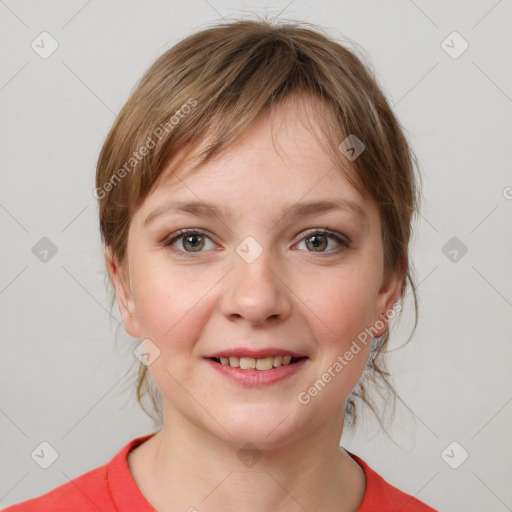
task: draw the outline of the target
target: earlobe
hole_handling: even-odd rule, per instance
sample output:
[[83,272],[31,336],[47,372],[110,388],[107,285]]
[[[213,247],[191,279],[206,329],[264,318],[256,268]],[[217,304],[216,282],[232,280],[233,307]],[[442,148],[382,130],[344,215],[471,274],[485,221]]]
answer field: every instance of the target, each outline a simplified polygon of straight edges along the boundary
[[384,280],[378,296],[375,322],[374,325],[382,326],[384,323],[384,328],[379,328],[378,337],[381,337],[385,332],[388,326],[390,316],[393,309],[399,298],[405,274],[398,272],[392,272]]
[[114,286],[119,309],[123,325],[128,333],[135,338],[140,338],[140,330],[136,314],[136,310],[130,283],[127,274],[118,263],[110,248],[108,246],[105,250],[105,259],[110,278]]

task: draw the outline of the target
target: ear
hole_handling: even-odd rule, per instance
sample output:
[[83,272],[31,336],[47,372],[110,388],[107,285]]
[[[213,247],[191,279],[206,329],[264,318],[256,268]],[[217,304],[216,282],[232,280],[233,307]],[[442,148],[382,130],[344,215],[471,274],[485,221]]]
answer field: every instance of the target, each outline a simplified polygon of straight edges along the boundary
[[124,327],[130,335],[136,338],[140,338],[140,328],[136,312],[131,285],[128,273],[126,269],[118,264],[117,260],[113,255],[110,247],[105,247],[105,256],[106,266],[111,279],[114,283],[118,305]]
[[380,320],[379,325],[384,321],[385,326],[378,330],[375,337],[381,337],[386,331],[389,321],[388,316],[393,308],[399,297],[404,280],[406,276],[406,271],[391,271],[384,275],[382,283],[376,301],[376,307],[375,316],[373,324],[375,326],[378,320]]

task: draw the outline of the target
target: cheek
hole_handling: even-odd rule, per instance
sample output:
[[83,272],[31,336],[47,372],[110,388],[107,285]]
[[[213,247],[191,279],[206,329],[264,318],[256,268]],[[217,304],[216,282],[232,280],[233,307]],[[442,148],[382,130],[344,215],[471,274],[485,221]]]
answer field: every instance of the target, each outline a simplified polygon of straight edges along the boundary
[[309,293],[309,308],[317,317],[316,323],[322,334],[320,341],[341,351],[362,332],[372,324],[376,297],[374,292],[375,288],[374,283],[375,278],[369,269],[348,268],[338,274],[329,276],[329,280],[313,294]]
[[151,264],[134,281],[137,315],[143,336],[150,339],[158,348],[160,354],[148,368],[155,385],[168,397],[172,397],[173,403],[179,404],[184,400],[182,407],[186,406],[186,396],[183,392],[182,385],[188,386],[194,370],[194,348],[204,328],[205,308],[207,297],[201,300],[212,286],[208,281],[195,278],[190,271],[181,268],[177,270],[161,263]]
[[[375,301],[374,283],[375,277],[369,268],[346,268],[336,276],[333,275],[325,285],[317,288],[315,294],[309,293],[309,298],[306,302],[311,313],[308,314],[310,327],[315,338],[320,361],[315,370],[315,383],[319,378],[318,389],[322,389],[323,402],[336,404],[347,397],[359,379],[365,367],[370,350],[371,336],[366,330],[371,326]],[[317,389],[312,389],[313,395]]]
[[144,270],[134,277],[135,299],[135,305],[143,336],[154,341],[162,351],[179,352],[187,348],[196,339],[202,328],[200,317],[204,312],[206,302],[204,298],[207,293],[213,286],[214,282],[204,278],[198,280],[197,271],[194,275],[191,267],[172,268],[168,263],[160,262],[148,264],[141,261],[139,268]]

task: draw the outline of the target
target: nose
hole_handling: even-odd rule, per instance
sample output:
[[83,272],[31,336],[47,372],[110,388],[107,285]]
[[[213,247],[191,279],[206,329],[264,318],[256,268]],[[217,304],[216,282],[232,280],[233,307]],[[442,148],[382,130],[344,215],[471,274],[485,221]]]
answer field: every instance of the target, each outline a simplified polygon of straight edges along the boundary
[[275,322],[282,321],[290,315],[291,310],[290,291],[286,284],[286,280],[282,266],[278,265],[275,258],[264,251],[256,260],[249,263],[235,253],[233,260],[233,267],[224,280],[222,298],[222,312],[226,317],[235,318],[243,318],[253,325],[263,325],[267,320]]

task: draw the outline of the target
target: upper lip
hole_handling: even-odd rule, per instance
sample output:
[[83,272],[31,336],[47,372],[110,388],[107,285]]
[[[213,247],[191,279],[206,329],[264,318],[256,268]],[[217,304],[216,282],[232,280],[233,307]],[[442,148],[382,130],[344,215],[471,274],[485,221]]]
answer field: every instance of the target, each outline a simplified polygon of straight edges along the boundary
[[261,359],[272,356],[282,356],[289,355],[293,357],[308,357],[303,354],[290,350],[291,349],[268,348],[257,350],[250,348],[237,347],[235,348],[226,349],[203,356],[206,358],[235,357],[250,357],[256,359]]

